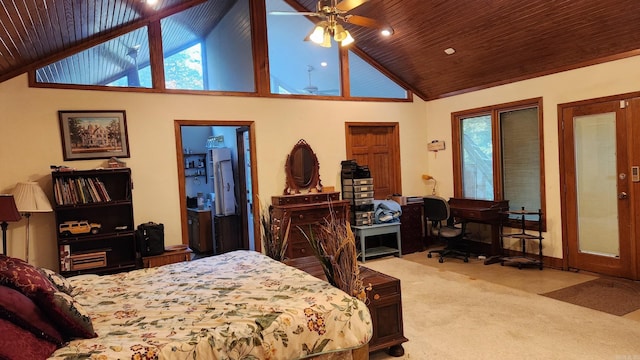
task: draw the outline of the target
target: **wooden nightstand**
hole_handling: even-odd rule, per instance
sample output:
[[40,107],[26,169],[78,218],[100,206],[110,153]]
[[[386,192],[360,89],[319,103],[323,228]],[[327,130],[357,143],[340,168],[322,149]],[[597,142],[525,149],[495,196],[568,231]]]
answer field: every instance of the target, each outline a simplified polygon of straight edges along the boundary
[[188,248],[187,249],[170,251],[165,251],[163,254],[154,256],[143,257],[143,264],[145,268],[154,267],[175,263],[185,261],[191,261],[191,256],[192,250]]

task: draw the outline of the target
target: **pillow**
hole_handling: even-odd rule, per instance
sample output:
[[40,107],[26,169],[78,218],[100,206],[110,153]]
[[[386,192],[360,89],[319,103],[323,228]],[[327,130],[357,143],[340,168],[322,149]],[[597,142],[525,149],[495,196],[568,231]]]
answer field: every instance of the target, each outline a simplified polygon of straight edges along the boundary
[[65,338],[79,337],[84,338],[92,338],[97,336],[93,328],[91,320],[84,309],[69,295],[57,289],[47,276],[37,268],[20,259],[0,255],[0,284],[16,289],[34,301],[39,307],[52,321]]
[[47,341],[39,338],[27,330],[20,327],[5,319],[0,319],[0,346],[0,359],[13,360],[43,360],[48,358],[57,348],[56,344]]
[[72,296],[60,291],[55,291],[46,294],[35,301],[56,325],[57,329],[68,339],[73,338],[92,338],[97,337],[93,327],[91,319],[86,311]]
[[64,341],[60,333],[36,305],[33,301],[18,291],[9,287],[0,286],[0,319],[8,320],[17,325],[29,331],[38,337],[44,339],[57,345],[61,345]]
[[13,288],[21,292],[28,297],[33,299],[44,293],[53,292],[57,290],[56,288],[46,276],[35,267],[20,259],[0,255],[0,285],[2,285]]
[[69,281],[66,278],[54,271],[46,268],[38,268],[51,282],[58,290],[68,294],[69,295],[73,296],[73,287]]

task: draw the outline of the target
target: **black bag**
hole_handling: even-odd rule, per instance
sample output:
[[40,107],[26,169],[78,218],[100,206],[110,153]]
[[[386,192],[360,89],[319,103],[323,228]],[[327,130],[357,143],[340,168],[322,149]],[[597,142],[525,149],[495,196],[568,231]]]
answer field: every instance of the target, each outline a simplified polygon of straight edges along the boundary
[[163,224],[157,224],[152,222],[149,222],[138,225],[136,232],[136,237],[138,244],[138,248],[142,256],[148,256],[159,255],[164,252],[164,228]]

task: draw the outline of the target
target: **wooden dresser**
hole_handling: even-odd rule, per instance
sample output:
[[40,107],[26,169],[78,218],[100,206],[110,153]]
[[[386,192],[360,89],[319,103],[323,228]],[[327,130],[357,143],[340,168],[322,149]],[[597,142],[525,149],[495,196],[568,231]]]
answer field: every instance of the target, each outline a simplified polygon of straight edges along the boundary
[[317,228],[333,215],[336,218],[347,222],[349,207],[349,201],[343,200],[339,200],[340,192],[326,192],[324,193],[315,193],[291,195],[272,196],[272,215],[274,219],[279,219],[283,222],[282,226],[286,229],[288,220],[290,222],[288,244],[286,254],[286,258],[296,258],[314,255],[312,248],[309,244],[303,232],[310,236],[312,231]]

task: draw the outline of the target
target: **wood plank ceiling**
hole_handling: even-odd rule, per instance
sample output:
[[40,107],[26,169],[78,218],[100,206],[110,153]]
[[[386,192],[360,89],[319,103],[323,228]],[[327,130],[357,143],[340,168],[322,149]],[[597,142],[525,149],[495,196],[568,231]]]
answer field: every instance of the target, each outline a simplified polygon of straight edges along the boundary
[[[389,22],[396,32],[391,38],[382,38],[372,29],[349,25],[345,26],[356,40],[356,46],[404,83],[421,98],[428,100],[584,66],[601,62],[640,54],[640,2],[633,0],[604,1],[600,0],[472,0],[369,0],[349,13]],[[140,0],[13,0],[0,2],[0,82],[58,60],[80,49],[85,49],[126,30],[132,31],[142,23],[186,9],[205,0],[160,0],[153,10]],[[316,0],[298,0],[301,6],[311,11],[316,10]],[[450,47],[456,50],[454,55],[446,55],[444,50]]]

